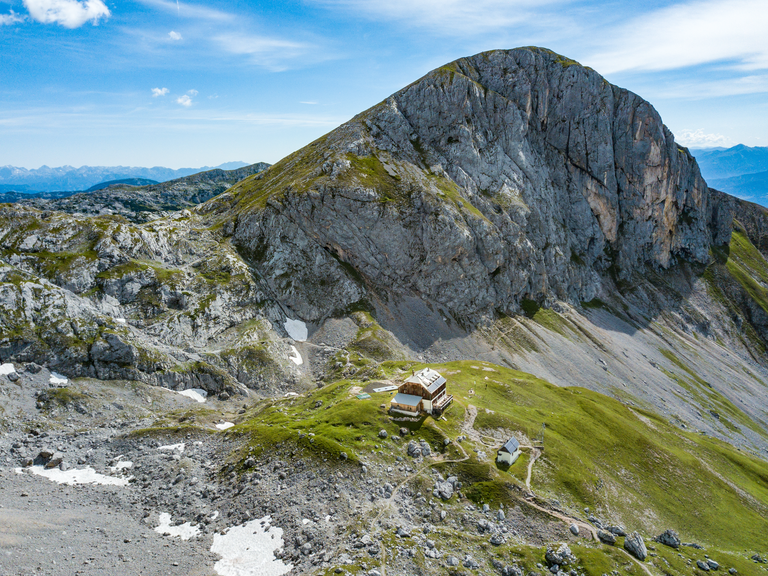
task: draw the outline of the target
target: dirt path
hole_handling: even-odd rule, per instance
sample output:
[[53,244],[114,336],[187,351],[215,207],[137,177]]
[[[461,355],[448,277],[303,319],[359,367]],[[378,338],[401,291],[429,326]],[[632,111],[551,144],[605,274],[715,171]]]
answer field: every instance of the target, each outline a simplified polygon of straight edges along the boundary
[[540,455],[540,451],[536,448],[532,448],[527,468],[527,474],[525,482],[527,490],[529,494],[533,494],[530,483],[532,473],[532,469],[533,465],[536,460]]

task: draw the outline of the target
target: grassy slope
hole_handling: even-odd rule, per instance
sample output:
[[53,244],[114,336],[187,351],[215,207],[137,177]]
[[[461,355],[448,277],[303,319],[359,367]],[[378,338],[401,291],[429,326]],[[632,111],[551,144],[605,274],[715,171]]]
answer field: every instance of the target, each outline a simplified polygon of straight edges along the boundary
[[[532,482],[535,491],[543,491],[576,510],[587,506],[601,514],[647,533],[655,533],[672,526],[686,538],[735,550],[746,545],[759,546],[768,532],[768,464],[745,455],[722,442],[679,430],[652,413],[630,408],[611,398],[581,388],[559,388],[529,375],[495,366],[494,372],[472,369],[472,363],[463,362],[435,367],[446,372],[455,372],[450,377],[452,391],[459,404],[470,402],[481,409],[474,427],[501,427],[535,436],[542,422],[547,424],[544,456],[535,466]],[[471,387],[477,392],[470,400],[465,400]]]
[[[455,362],[432,366],[447,375],[455,402],[446,414],[447,421],[426,420],[417,433],[437,446],[444,436],[455,438],[460,432],[465,406],[471,403],[479,408],[475,429],[503,428],[533,436],[546,422],[545,453],[535,464],[531,487],[540,495],[560,500],[565,509],[577,514],[585,506],[599,515],[652,537],[667,528],[677,529],[683,539],[734,552],[760,548],[768,531],[768,464],[748,456],[719,441],[677,429],[653,413],[633,409],[609,397],[581,388],[560,388],[524,373],[484,363]],[[352,381],[340,381],[298,398],[271,401],[261,406],[230,433],[249,435],[251,454],[279,445],[298,446],[326,459],[337,459],[343,450],[351,460],[364,460],[375,449],[383,460],[393,459],[403,448],[377,438],[380,428],[395,435],[400,424],[391,422],[380,405],[388,401],[390,393],[375,394],[367,401],[348,396]],[[478,484],[466,487],[467,495],[479,501],[507,500],[510,487],[523,483],[525,459],[507,471],[498,471],[493,463],[494,452],[490,447],[476,446],[487,454],[449,469]],[[390,373],[406,365],[402,363],[384,363],[383,368]],[[450,445],[448,455],[459,455]],[[316,400],[323,400],[322,406],[315,408]]]

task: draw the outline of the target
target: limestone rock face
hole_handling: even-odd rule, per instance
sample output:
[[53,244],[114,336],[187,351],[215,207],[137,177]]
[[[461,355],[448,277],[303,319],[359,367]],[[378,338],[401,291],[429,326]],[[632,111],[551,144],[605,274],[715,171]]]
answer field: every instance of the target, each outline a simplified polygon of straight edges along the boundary
[[635,94],[606,82],[599,74],[546,50],[529,48],[485,53],[459,60],[434,71],[274,167],[233,187],[227,195],[235,207],[234,242],[279,298],[305,320],[316,321],[363,300],[387,301],[405,295],[419,296],[451,314],[473,319],[493,311],[516,312],[522,299],[579,301],[594,298],[601,278],[626,279],[646,265],[667,269],[680,258],[707,263],[711,244],[730,240],[730,218],[714,204],[692,156],[678,145],[651,105]]

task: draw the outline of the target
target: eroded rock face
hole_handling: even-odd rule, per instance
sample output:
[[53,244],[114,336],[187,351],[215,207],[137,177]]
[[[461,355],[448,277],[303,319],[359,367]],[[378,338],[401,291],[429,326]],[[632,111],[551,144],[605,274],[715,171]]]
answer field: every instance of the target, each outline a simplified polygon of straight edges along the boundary
[[607,83],[599,74],[543,49],[519,49],[485,53],[457,61],[433,72],[267,171],[231,189],[238,216],[233,238],[243,254],[265,276],[278,297],[305,319],[317,320],[371,296],[418,295],[456,315],[475,318],[494,310],[516,312],[522,299],[579,301],[594,298],[601,277],[624,279],[647,264],[666,269],[680,258],[707,263],[711,245],[729,241],[730,213],[715,206],[692,156],[677,144],[653,107],[635,94]]

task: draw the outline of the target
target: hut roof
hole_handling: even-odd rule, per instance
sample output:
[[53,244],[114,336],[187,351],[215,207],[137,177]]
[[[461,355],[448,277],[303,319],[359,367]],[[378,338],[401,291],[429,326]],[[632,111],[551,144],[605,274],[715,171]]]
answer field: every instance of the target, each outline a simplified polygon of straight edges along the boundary
[[435,392],[440,386],[446,382],[445,378],[441,376],[438,372],[430,368],[424,368],[405,380],[406,383],[412,383],[419,384],[429,392],[430,394]]
[[514,438],[510,438],[502,447],[498,452],[507,452],[511,454],[515,452],[515,451],[519,449],[519,444],[518,440]]

